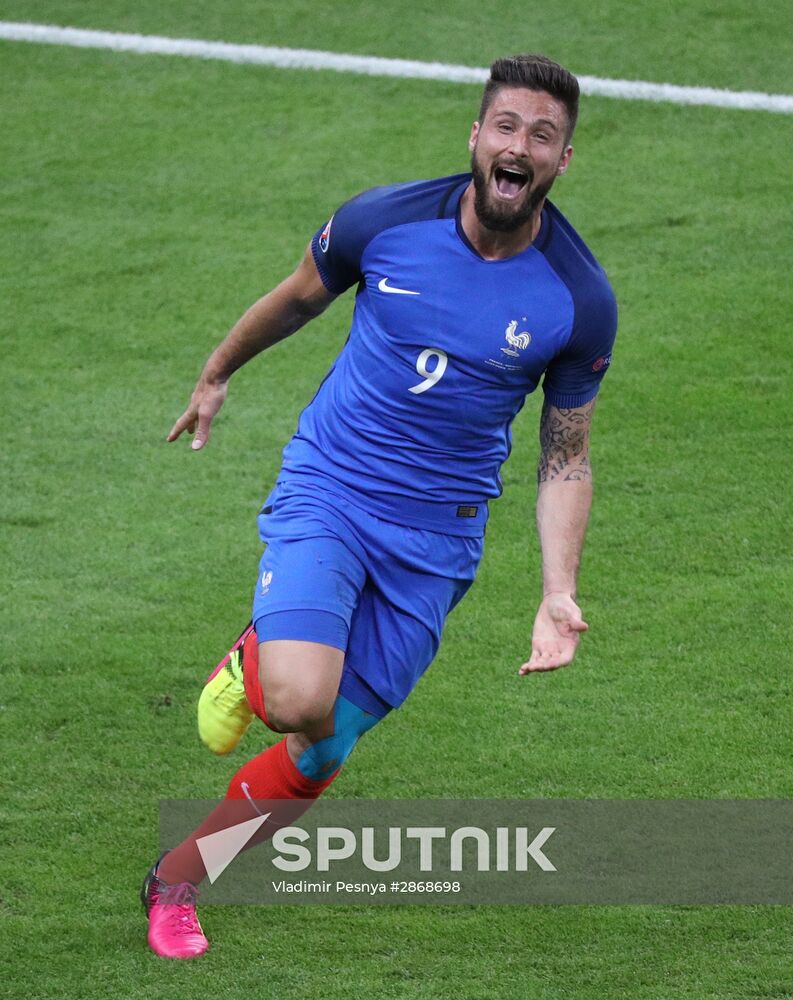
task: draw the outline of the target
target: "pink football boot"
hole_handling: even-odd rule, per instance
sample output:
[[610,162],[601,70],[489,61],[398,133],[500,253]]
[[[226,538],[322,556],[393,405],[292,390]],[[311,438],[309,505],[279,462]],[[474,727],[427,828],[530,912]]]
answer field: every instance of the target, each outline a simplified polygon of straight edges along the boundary
[[164,958],[186,959],[196,957],[207,951],[209,943],[203,932],[194,907],[198,892],[193,883],[185,882],[175,885],[168,885],[157,876],[159,861],[148,872],[141,890],[141,900],[149,918],[148,944],[156,954]]

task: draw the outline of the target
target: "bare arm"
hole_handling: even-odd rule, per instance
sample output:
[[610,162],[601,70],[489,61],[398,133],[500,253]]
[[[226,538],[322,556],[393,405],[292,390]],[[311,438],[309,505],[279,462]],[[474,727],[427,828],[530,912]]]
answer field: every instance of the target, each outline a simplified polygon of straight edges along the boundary
[[318,272],[309,246],[297,269],[274,289],[249,308],[209,357],[199,379],[188,407],[172,428],[167,438],[168,442],[175,441],[185,430],[196,433],[191,447],[198,451],[209,438],[211,422],[225,401],[229,379],[234,372],[262,351],[295,332],[325,309],[335,297],[324,286]]
[[569,664],[575,655],[580,635],[587,627],[576,602],[577,577],[592,498],[592,478],[589,457],[589,436],[595,400],[580,408],[560,409],[545,401],[540,424],[541,451],[538,469],[537,523],[543,562],[543,598],[535,620],[532,639],[532,657],[520,669],[520,674],[553,669]]
[[595,400],[578,409],[560,409],[546,402],[543,408],[540,427],[541,454],[538,469],[537,523],[543,559],[543,593],[564,592],[575,598],[577,577],[592,497],[592,478],[589,457],[589,436]]

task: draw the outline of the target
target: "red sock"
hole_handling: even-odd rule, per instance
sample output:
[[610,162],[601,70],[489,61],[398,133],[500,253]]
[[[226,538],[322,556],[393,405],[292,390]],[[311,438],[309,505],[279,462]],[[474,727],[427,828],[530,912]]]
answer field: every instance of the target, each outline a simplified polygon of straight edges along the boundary
[[267,716],[263,698],[263,694],[259,678],[259,655],[258,648],[259,642],[255,630],[251,630],[243,645],[242,658],[243,676],[246,698],[253,712],[269,727],[269,722]]
[[[272,814],[247,845],[246,849],[269,838],[278,826],[289,825],[305,812],[336,777],[339,770],[326,779],[319,781],[305,777],[297,768],[288,754],[286,737],[279,742],[245,764],[234,776],[229,785],[225,801],[219,804],[201,825],[163,858],[157,874],[169,885],[187,881],[197,885],[204,879],[206,872],[196,841],[200,838],[252,818],[259,812],[268,811]],[[256,800],[269,800],[266,809],[257,808],[252,803]]]
[[232,778],[226,795],[226,799],[270,800],[305,799],[314,800],[325,790],[338,774],[338,768],[328,779],[316,780],[304,776],[293,763],[287,749],[287,740],[285,738],[242,766]]

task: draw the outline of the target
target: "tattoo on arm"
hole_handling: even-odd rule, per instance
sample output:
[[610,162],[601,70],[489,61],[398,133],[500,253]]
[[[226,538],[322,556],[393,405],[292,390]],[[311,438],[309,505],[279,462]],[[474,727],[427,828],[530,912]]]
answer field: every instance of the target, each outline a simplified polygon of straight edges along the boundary
[[589,460],[589,433],[595,400],[579,408],[561,409],[546,401],[543,406],[540,423],[540,438],[541,450],[538,468],[538,484],[555,480],[566,481],[578,481],[592,478]]

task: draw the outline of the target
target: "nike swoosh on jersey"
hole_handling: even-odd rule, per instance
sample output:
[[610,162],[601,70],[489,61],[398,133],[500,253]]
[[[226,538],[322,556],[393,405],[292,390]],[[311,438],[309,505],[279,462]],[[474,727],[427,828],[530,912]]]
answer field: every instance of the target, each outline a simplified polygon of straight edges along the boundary
[[383,292],[395,294],[412,295],[420,295],[420,292],[398,288],[388,285],[388,277],[383,277],[378,284],[378,289]]

